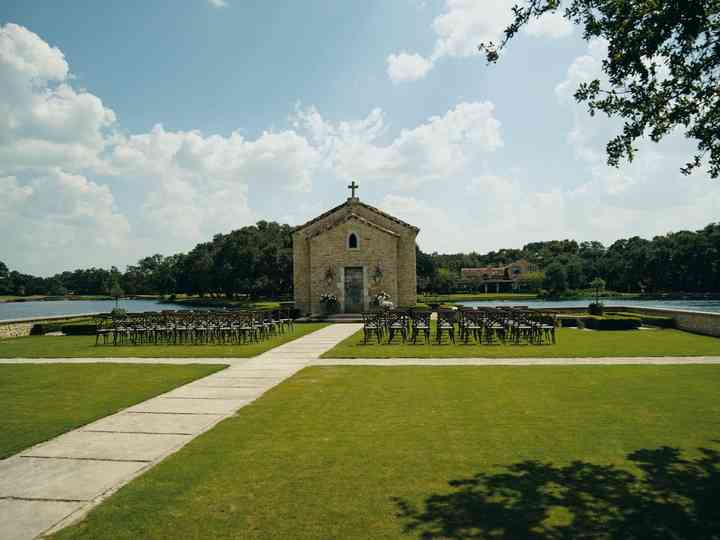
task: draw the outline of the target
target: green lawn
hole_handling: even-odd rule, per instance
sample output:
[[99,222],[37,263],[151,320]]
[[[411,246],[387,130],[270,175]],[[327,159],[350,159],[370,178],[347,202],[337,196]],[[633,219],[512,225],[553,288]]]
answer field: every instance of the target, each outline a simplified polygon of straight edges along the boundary
[[417,344],[377,344],[374,340],[364,345],[362,331],[357,332],[324,354],[323,358],[455,358],[473,357],[494,358],[560,357],[709,356],[720,356],[720,339],[669,329],[636,330],[632,331],[591,331],[572,328],[557,329],[557,343],[553,345],[478,345],[471,340],[467,345],[458,339],[455,345],[448,344],[438,345],[433,343],[426,345],[419,338]]
[[501,300],[516,301],[520,302],[526,300],[537,299],[538,295],[535,293],[467,293],[445,294],[420,294],[417,298],[417,302],[428,303],[447,303],[467,301],[496,301]]
[[182,295],[178,295],[174,301],[167,300],[166,302],[171,308],[173,304],[195,307],[206,308],[218,308],[222,307],[239,309],[256,310],[277,309],[281,307],[280,302],[275,300],[261,299],[250,301],[246,299],[239,299],[215,298],[207,297],[201,298],[196,296],[190,297]]
[[295,539],[500,538],[504,539],[617,538],[716,538],[720,533],[717,510],[720,506],[720,366],[624,366],[538,367],[330,367],[305,369],[125,487],[89,514],[85,521],[54,536],[58,539]]
[[93,364],[78,365],[64,364],[46,365],[0,365],[0,460],[28,447],[83,425],[217,371],[225,367],[213,365],[185,365],[179,366],[161,365]]
[[139,346],[127,345],[120,346],[104,345],[95,346],[95,336],[33,336],[0,340],[0,358],[92,358],[107,357],[180,358],[241,358],[255,356],[270,349],[298,338],[324,327],[326,323],[303,323],[295,325],[294,332],[282,335],[257,343],[242,345],[143,345]]
[[23,296],[11,295],[0,295],[0,302],[10,302],[15,301],[19,299],[27,301],[40,300],[46,297],[43,295]]

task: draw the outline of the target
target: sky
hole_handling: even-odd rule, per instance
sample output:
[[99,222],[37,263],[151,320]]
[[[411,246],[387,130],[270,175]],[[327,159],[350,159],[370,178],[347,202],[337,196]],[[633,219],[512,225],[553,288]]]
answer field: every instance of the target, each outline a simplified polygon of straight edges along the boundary
[[579,83],[599,77],[606,46],[602,41],[584,42],[580,31],[559,16],[549,15],[527,27],[507,48],[498,64],[488,66],[476,48],[481,41],[497,41],[511,18],[512,0],[367,0],[359,3],[328,0],[276,3],[239,0],[3,1],[0,7],[0,260],[12,269],[43,276],[82,267],[124,267],[147,255],[187,252],[200,242],[263,219],[298,225],[347,199],[350,180],[358,182],[360,199],[421,227],[417,242],[425,252],[489,251],[553,239],[599,240],[607,245],[619,238],[702,228],[720,215],[720,188],[703,169],[688,177],[679,172],[695,146],[678,132],[658,144],[642,140],[636,160],[617,169],[606,165],[605,144],[622,126],[615,120],[591,116],[572,97]]

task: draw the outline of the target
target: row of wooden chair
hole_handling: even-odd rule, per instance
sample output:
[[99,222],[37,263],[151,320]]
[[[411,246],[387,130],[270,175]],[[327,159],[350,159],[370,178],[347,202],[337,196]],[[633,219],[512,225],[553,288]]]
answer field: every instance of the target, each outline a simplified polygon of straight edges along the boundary
[[556,336],[555,332],[556,324],[555,317],[551,314],[529,310],[509,309],[492,309],[485,308],[475,310],[461,309],[457,317],[460,337],[467,344],[471,338],[477,343],[511,343],[515,344],[526,343],[531,344],[556,343]]
[[[522,309],[480,308],[476,309],[442,310],[437,311],[437,323],[431,326],[431,310],[395,310],[373,311],[363,313],[364,344],[374,340],[378,343],[417,343],[419,337],[427,344],[433,342],[437,344],[456,343],[457,338],[468,344],[471,339],[478,344],[508,343],[517,344],[524,343],[531,344],[556,343],[555,327],[556,323],[553,315],[546,313]],[[435,331],[431,336],[433,326]]]
[[109,316],[101,319],[96,332],[96,344],[130,345],[167,345],[242,344],[262,341],[295,330],[291,310],[237,311],[175,311],[167,310],[160,312],[147,312],[116,317]]

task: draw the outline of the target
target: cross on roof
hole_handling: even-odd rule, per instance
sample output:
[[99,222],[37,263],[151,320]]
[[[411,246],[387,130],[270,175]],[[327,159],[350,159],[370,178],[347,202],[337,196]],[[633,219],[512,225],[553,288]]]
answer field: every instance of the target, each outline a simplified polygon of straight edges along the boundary
[[355,183],[354,179],[349,186],[347,186],[351,191],[352,195],[350,196],[353,198],[355,198],[355,192],[359,187],[359,185]]

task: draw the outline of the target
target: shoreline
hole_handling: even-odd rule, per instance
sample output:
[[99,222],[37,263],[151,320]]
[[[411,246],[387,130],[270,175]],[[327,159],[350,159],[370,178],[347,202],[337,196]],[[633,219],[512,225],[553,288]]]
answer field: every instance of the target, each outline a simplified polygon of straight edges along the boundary
[[[18,297],[10,295],[9,298],[0,297],[0,304],[5,303],[49,302],[68,301],[115,301],[115,298],[111,296],[101,295],[55,296],[34,296]],[[141,295],[139,296],[132,296],[122,297],[121,300],[154,300],[161,301],[160,295]]]

